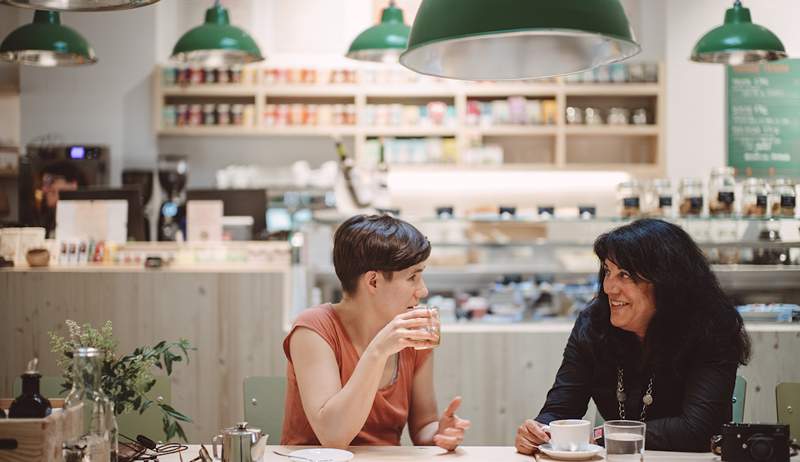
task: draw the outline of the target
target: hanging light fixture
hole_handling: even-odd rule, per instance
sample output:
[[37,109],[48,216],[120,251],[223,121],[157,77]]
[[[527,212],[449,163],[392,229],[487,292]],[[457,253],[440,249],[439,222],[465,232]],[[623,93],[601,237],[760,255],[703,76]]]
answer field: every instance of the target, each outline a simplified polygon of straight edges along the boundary
[[747,63],[777,60],[786,58],[787,54],[783,45],[779,38],[767,28],[753,23],[749,9],[742,6],[741,0],[736,0],[732,8],[726,11],[724,24],[706,33],[697,43],[692,51],[691,60],[698,62],[737,65]]
[[545,77],[575,73],[628,58],[638,53],[640,49],[619,0],[491,0],[423,0],[411,30],[408,48],[400,57],[401,64],[419,73],[447,78],[470,80],[512,80]]
[[406,49],[411,28],[404,23],[403,11],[397,7],[394,0],[392,0],[387,8],[383,9],[381,23],[367,29],[357,36],[352,43],[346,56],[353,59],[365,61],[393,63],[398,62],[400,54]]
[[251,36],[242,29],[230,25],[229,12],[221,6],[220,1],[216,0],[214,5],[206,11],[204,24],[194,28],[184,34],[173,48],[172,59],[178,62],[185,62],[208,66],[225,66],[250,63],[264,60],[259,48]]
[[142,7],[156,3],[160,0],[4,0],[8,4],[20,7],[66,12],[99,11],[121,10]]
[[37,10],[34,14],[33,22],[15,30],[5,38],[0,46],[0,60],[13,63],[44,67],[68,66],[92,64],[98,61],[94,52],[85,39],[76,31],[60,24],[60,16],[59,12]]

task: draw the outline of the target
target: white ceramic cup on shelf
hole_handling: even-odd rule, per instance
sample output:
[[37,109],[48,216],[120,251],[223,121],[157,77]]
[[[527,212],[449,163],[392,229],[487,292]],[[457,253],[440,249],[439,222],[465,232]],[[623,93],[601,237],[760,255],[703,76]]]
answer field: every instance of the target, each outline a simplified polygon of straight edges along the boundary
[[565,419],[551,422],[545,429],[550,435],[550,444],[555,450],[562,451],[584,451],[588,449],[591,439],[591,422],[579,419]]

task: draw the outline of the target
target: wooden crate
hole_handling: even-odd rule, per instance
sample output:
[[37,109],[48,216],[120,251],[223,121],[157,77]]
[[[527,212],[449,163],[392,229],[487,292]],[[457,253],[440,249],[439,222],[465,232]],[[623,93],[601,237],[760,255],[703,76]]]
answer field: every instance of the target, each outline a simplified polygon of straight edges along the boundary
[[[50,399],[54,411],[51,415],[43,419],[0,419],[0,462],[62,462],[62,443],[67,440],[79,436],[82,428],[81,415],[79,408],[63,411],[64,400],[60,399]],[[0,399],[0,408],[7,410],[13,400]]]

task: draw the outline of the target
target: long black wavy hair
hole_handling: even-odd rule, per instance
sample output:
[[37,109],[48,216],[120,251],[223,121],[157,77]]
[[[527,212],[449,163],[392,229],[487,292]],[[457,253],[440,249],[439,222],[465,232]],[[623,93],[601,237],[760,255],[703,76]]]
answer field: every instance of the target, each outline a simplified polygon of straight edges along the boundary
[[669,367],[680,375],[700,341],[710,342],[736,354],[738,364],[746,364],[750,356],[750,339],[744,328],[743,320],[731,301],[722,290],[703,253],[689,235],[679,226],[657,219],[640,219],[599,236],[594,244],[594,251],[601,263],[599,274],[600,287],[591,312],[593,329],[603,343],[605,353],[624,356],[631,351],[630,345],[635,336],[613,326],[610,321],[610,310],[608,297],[602,286],[605,274],[603,263],[608,260],[630,273],[635,282],[646,281],[653,285],[656,311],[649,325],[644,339],[642,360],[645,367]]

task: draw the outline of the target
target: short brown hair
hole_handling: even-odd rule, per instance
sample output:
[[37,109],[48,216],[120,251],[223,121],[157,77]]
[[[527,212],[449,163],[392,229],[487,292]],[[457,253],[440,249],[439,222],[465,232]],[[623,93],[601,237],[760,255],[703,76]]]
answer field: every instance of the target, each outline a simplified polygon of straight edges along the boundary
[[417,229],[405,221],[386,215],[356,215],[343,222],[336,231],[334,238],[333,260],[336,273],[345,293],[352,294],[356,293],[358,277],[369,271],[381,271],[390,279],[392,272],[405,269],[424,261],[429,257],[431,250],[430,241]]

